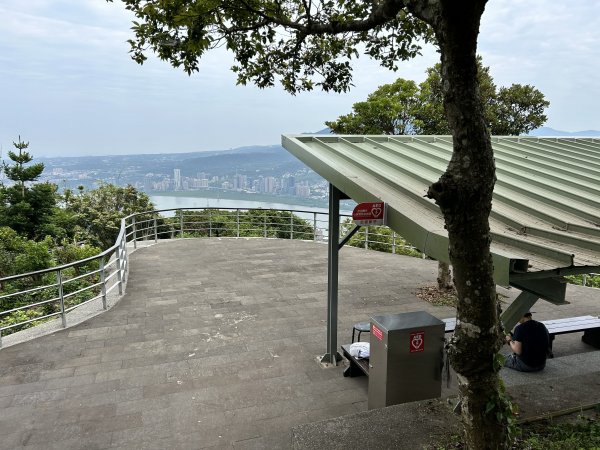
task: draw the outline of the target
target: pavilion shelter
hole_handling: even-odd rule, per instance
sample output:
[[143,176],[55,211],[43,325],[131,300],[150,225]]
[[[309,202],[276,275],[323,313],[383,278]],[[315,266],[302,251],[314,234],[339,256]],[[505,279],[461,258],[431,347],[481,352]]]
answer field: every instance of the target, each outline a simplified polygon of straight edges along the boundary
[[[490,219],[495,282],[500,285],[517,287],[522,293],[501,316],[504,325],[510,328],[540,298],[556,304],[565,303],[566,284],[563,276],[600,272],[600,139],[588,138],[492,137],[497,176]],[[327,348],[324,361],[337,363],[338,252],[350,236],[339,238],[339,201],[347,197],[357,202],[384,202],[387,206],[387,225],[430,258],[449,263],[448,240],[441,211],[432,199],[425,197],[428,187],[437,180],[446,169],[453,150],[452,136],[282,135],[282,146],[329,182],[329,250]]]

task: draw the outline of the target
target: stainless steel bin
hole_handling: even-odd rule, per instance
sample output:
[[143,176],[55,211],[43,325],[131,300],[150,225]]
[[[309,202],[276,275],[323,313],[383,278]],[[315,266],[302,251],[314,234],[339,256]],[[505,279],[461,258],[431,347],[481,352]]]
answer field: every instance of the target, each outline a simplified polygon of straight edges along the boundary
[[424,311],[399,314],[376,316],[371,317],[371,326],[368,395],[368,408],[372,409],[402,403],[439,397],[441,393],[441,388],[445,326],[444,322]]

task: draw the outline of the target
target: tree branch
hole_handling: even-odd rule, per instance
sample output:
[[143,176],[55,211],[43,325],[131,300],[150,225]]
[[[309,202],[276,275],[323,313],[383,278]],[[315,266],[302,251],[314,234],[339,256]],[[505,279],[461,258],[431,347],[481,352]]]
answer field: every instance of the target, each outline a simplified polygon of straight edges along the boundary
[[239,0],[239,3],[243,5],[245,10],[249,11],[271,22],[276,25],[295,30],[306,35],[338,34],[348,32],[361,32],[368,31],[376,27],[384,24],[395,18],[398,14],[405,6],[406,1],[400,0],[387,0],[380,2],[370,2],[373,6],[368,17],[361,20],[349,20],[339,21],[334,19],[327,22],[313,20],[308,9],[307,12],[307,21],[303,24],[288,19],[280,15],[271,15],[255,8],[244,0]]

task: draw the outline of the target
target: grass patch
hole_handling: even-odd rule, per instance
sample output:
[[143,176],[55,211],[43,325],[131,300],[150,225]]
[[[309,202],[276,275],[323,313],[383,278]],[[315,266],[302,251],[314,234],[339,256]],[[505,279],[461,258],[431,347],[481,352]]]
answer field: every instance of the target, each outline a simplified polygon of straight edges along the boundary
[[579,285],[584,285],[584,278],[585,280],[585,285],[589,287],[600,288],[600,276],[596,275],[573,275],[571,276],[565,276],[565,277],[569,283]]
[[598,414],[592,417],[578,415],[575,420],[565,423],[555,423],[547,421],[533,423],[523,427],[521,436],[516,441],[512,449],[545,450],[567,450],[590,449],[600,449],[600,423]]
[[[575,414],[559,418],[554,421],[546,420],[529,423],[521,425],[517,437],[510,447],[511,450],[600,450],[600,412],[589,412],[585,415]],[[448,437],[446,441],[425,448],[428,450],[448,450],[467,449],[461,436],[453,435]]]

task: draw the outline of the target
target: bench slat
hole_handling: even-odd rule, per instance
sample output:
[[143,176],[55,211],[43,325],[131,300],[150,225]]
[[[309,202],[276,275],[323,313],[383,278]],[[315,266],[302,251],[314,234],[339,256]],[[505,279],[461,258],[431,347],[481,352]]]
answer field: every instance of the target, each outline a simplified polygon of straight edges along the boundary
[[[583,341],[600,349],[600,317],[588,315],[569,318],[545,320],[541,321],[547,328],[552,341],[555,335],[584,331]],[[343,355],[350,361],[350,365],[344,372],[344,376],[352,376],[361,375],[361,372],[368,377],[369,373],[369,365],[368,360],[357,359],[350,355],[350,345],[342,345]],[[447,318],[442,320],[445,324],[445,333],[452,332],[456,329],[456,318]],[[359,372],[355,369],[361,370]]]
[[[369,375],[369,364],[367,359],[358,359],[354,357],[350,354],[350,344],[346,345],[342,345],[341,347],[343,351],[343,356],[347,358],[350,362],[351,366],[353,365],[359,369],[367,376]],[[345,372],[344,376],[352,376],[352,367],[349,367],[350,371],[346,374]]]
[[[600,328],[600,318],[589,315],[587,316],[582,316],[560,319],[554,319],[541,321],[547,328],[550,335],[558,334],[562,334],[571,332],[584,331],[589,329]],[[456,318],[449,318],[445,319],[441,319],[445,322],[445,332],[453,332],[456,327]]]

